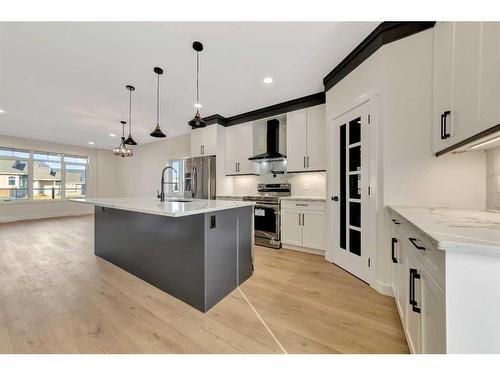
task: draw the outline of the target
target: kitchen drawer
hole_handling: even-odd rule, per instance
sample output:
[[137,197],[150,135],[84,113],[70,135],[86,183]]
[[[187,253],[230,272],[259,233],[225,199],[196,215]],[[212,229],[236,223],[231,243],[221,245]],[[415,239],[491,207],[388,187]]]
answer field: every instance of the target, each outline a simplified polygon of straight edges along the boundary
[[285,209],[292,209],[304,211],[324,211],[326,210],[326,206],[325,202],[311,201],[298,201],[286,200],[282,200],[281,203],[281,207]]
[[442,290],[445,288],[445,252],[437,249],[426,236],[422,235],[421,232],[414,227],[405,220],[402,225],[399,225],[399,230],[408,249],[414,252],[418,260]]

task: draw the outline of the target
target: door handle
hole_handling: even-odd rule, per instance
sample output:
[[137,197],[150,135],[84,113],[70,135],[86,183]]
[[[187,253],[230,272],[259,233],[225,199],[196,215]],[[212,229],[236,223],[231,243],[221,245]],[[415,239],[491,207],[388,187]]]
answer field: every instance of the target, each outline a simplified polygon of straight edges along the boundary
[[394,224],[399,225],[400,225],[400,222],[399,221],[395,219],[391,219]]
[[338,202],[339,199],[338,196],[332,196],[331,199],[333,201]]
[[298,217],[299,226],[303,225],[301,223],[301,215],[299,212]]
[[391,243],[391,258],[393,263],[397,264],[398,262],[396,257],[395,256],[395,244],[398,242],[396,238],[392,238]]
[[427,249],[423,246],[418,245],[417,241],[419,241],[415,238],[409,238],[410,242],[419,250],[425,250]]
[[420,307],[418,307],[418,303],[415,299],[415,279],[419,279],[422,277],[418,273],[416,269],[410,268],[409,281],[409,303],[412,307],[412,311],[418,313],[422,312],[421,311]]
[[302,226],[305,226],[305,217],[303,212],[302,215]]
[[304,156],[303,159],[303,167],[306,168],[306,156]]

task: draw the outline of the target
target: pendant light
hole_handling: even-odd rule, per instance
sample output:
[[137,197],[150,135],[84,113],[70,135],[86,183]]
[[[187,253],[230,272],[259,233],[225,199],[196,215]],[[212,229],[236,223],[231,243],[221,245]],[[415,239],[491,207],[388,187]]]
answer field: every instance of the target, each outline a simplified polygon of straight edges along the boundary
[[120,121],[122,125],[122,134],[121,141],[119,146],[113,149],[113,155],[117,156],[126,157],[132,157],[133,155],[133,150],[129,148],[126,147],[125,140],[125,128],[126,122],[124,121]]
[[201,108],[201,104],[199,102],[199,54],[203,49],[203,45],[200,41],[195,41],[192,46],[196,53],[196,102],[195,106],[196,110],[196,113],[193,119],[188,122],[188,125],[194,128],[201,128],[206,127],[206,124],[201,117],[199,112],[199,108]]
[[166,136],[162,131],[159,124],[159,111],[160,89],[160,77],[163,73],[163,69],[159,67],[155,67],[153,70],[157,75],[157,95],[156,122],[156,127],[153,132],[150,133],[150,136],[157,138],[165,138]]
[[132,93],[134,90],[135,92],[135,87],[127,84],[126,89],[129,90],[129,133],[128,137],[124,142],[124,144],[129,145],[137,145],[137,144],[134,140],[131,135],[131,124],[132,126],[131,117],[131,105],[132,99],[131,101]]

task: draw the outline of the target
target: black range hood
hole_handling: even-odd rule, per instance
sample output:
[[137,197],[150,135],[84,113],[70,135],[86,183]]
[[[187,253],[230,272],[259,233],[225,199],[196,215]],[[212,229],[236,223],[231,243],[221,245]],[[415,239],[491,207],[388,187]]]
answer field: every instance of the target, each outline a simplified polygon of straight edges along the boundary
[[267,147],[265,153],[259,154],[249,158],[249,160],[258,162],[269,161],[277,161],[286,159],[286,155],[279,152],[279,122],[276,118],[271,120],[267,121],[267,132],[266,143]]

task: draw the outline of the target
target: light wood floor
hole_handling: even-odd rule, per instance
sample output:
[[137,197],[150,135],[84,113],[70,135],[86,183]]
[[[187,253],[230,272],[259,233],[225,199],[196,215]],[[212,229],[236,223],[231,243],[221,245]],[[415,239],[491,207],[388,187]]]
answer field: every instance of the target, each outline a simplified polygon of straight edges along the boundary
[[[234,291],[206,314],[202,313],[107,262],[93,255],[93,216],[74,217],[0,224],[0,353],[283,353],[281,348],[238,289]],[[348,273],[314,255],[255,247],[255,274],[241,286],[241,290],[287,353],[407,353],[408,349],[393,299],[381,295]]]

